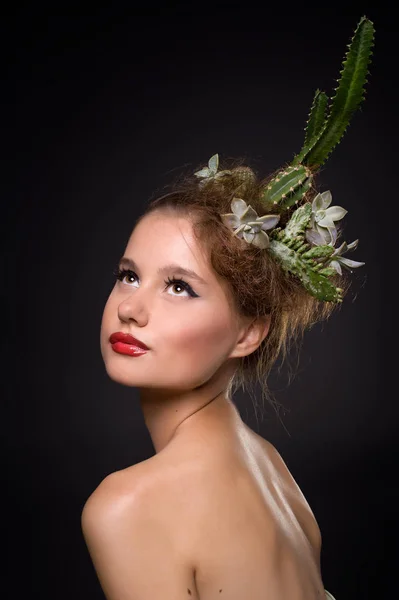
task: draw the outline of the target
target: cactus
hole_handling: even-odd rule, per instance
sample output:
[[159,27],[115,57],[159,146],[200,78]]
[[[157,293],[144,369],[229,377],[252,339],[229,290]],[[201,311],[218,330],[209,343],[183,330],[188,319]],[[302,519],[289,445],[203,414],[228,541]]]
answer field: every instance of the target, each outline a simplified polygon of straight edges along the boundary
[[306,203],[306,204],[297,209],[292,215],[283,232],[285,239],[297,239],[298,237],[303,235],[310,222],[312,214],[312,206],[310,203]]
[[359,23],[346,53],[336,94],[331,103],[328,116],[326,112],[328,99],[325,93],[317,90],[314,97],[306,129],[304,145],[299,153],[285,170],[280,172],[268,183],[267,188],[262,192],[261,199],[269,210],[271,204],[278,205],[285,209],[300,201],[312,184],[313,172],[325,162],[331,152],[341,139],[353,114],[363,99],[364,89],[370,58],[372,54],[371,49],[374,43],[374,30],[373,23],[364,16]]
[[306,192],[311,187],[312,175],[311,170],[302,164],[297,166],[290,166],[277,174],[262,193],[261,198],[262,201],[268,209],[277,204],[282,208],[288,208],[294,204],[298,203],[302,199]]
[[364,98],[364,86],[367,81],[368,69],[374,43],[374,30],[373,23],[365,17],[362,17],[357,27],[346,54],[340,73],[341,77],[335,90],[336,94],[331,103],[329,113],[322,126],[318,128],[316,135],[312,132],[313,120],[309,119],[304,146],[291,164],[306,164],[312,169],[320,167],[326,160],[334,148],[340,141],[348,125],[353,114]]
[[307,147],[311,145],[318,137],[322,129],[326,119],[326,115],[328,100],[328,96],[317,88],[314,98],[305,130],[305,139],[304,146]]
[[[331,268],[325,267],[311,258],[304,258],[304,254],[300,254],[294,249],[290,248],[286,240],[279,240],[271,239],[268,250],[281,265],[283,269],[299,278],[307,291],[318,299],[337,303],[342,302],[342,288],[336,287],[333,284],[328,278],[328,276],[334,274],[335,270]],[[331,253],[335,250],[330,246]]]
[[[342,302],[342,289],[334,286],[328,277],[337,273],[334,268],[326,266],[324,261],[334,253],[334,247],[330,245],[324,245],[312,247],[306,240],[305,235],[312,213],[312,206],[308,202],[295,210],[285,228],[273,230],[270,235],[270,241],[268,250],[281,265],[284,270],[291,273],[300,279],[303,285],[308,292],[320,300],[336,302]],[[317,262],[320,258],[323,262]]]

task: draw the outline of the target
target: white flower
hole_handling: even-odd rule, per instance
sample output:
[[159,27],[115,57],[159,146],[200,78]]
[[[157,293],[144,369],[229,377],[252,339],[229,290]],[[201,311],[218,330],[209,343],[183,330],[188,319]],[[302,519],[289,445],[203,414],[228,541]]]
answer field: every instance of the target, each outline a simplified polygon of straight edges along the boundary
[[341,264],[349,270],[353,268],[357,268],[364,265],[366,263],[351,260],[341,256],[349,250],[353,250],[356,249],[359,240],[355,240],[355,241],[347,245],[344,241],[340,247],[336,249],[332,255],[329,258],[328,266],[334,268],[338,274],[342,275]]
[[219,164],[219,155],[215,154],[210,158],[208,162],[208,166],[194,173],[194,175],[202,180],[199,183],[200,187],[209,182],[217,179],[231,173],[230,169],[218,172],[217,171]]
[[308,228],[306,231],[306,238],[308,242],[317,245],[334,245],[337,239],[337,231],[335,226],[335,222],[341,219],[349,212],[340,206],[330,206],[332,199],[331,191],[326,191],[321,194],[317,194],[312,203],[312,213]]
[[237,198],[233,198],[231,205],[233,213],[221,214],[222,220],[225,225],[234,230],[234,235],[244,239],[249,243],[262,249],[267,248],[270,242],[266,231],[276,226],[280,218],[280,215],[266,215],[259,217],[251,205],[247,205],[243,199]]

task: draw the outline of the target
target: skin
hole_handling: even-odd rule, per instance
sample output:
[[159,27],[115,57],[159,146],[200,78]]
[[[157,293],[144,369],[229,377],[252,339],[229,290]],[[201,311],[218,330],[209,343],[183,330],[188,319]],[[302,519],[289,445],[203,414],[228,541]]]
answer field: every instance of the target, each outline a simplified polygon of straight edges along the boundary
[[[237,427],[242,423],[239,413],[227,395],[227,387],[241,357],[251,354],[268,334],[269,319],[245,319],[236,314],[232,308],[226,283],[219,278],[210,265],[204,250],[194,238],[191,218],[163,209],[147,214],[135,227],[131,234],[123,255],[136,261],[137,269],[132,269],[136,275],[126,274],[122,281],[117,280],[104,308],[100,334],[101,351],[107,373],[116,382],[139,390],[140,404],[156,453],[162,452],[177,436],[191,437],[205,416],[231,427]],[[113,352],[108,336],[117,331],[129,333],[146,344],[151,350],[139,357],[131,357]],[[176,263],[195,272],[205,280],[204,284],[174,271],[158,274],[157,269],[169,263]],[[168,277],[185,280],[199,297],[194,298],[177,283],[164,283]]]

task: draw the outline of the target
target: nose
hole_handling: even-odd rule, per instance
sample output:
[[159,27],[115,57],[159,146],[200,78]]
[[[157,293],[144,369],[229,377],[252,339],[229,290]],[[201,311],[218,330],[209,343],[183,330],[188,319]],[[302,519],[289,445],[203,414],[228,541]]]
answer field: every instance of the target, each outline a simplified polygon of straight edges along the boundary
[[123,322],[135,321],[142,326],[148,321],[148,315],[149,299],[142,290],[136,289],[130,295],[121,301],[118,307],[118,313],[119,319]]

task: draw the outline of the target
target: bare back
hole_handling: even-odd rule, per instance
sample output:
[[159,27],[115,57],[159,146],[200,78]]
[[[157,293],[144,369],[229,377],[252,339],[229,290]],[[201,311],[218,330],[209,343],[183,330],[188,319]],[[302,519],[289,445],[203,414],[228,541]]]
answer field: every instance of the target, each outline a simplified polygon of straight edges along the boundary
[[309,505],[278,452],[272,445],[245,425],[239,432],[225,432],[223,437],[199,431],[197,435],[175,441],[163,451],[146,462],[146,470],[153,492],[150,497],[149,510],[156,511],[170,524],[181,554],[192,567],[193,580],[188,592],[193,600],[228,600],[288,598],[292,600],[325,600],[325,592],[320,573],[321,534],[318,525]]

